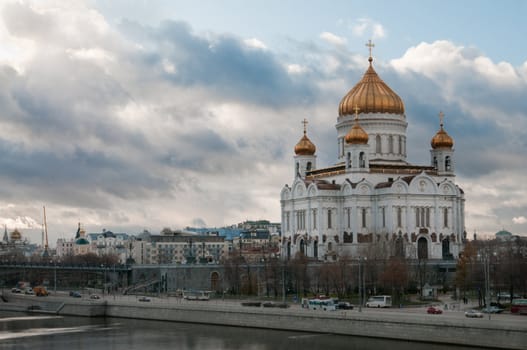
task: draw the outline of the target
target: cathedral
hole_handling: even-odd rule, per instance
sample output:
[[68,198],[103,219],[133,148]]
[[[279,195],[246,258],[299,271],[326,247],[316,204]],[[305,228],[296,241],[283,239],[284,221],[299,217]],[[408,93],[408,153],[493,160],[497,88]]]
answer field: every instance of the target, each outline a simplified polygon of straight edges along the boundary
[[311,259],[321,261],[335,261],[344,256],[357,259],[364,257],[387,258],[393,256],[415,259],[456,259],[462,250],[466,234],[464,224],[464,192],[455,183],[454,141],[443,128],[443,112],[439,113],[439,129],[435,135],[431,135],[430,164],[425,166],[409,164],[406,159],[407,124],[403,100],[374,71],[370,44],[369,65],[361,80],[342,98],[336,123],[337,135],[337,159],[334,165],[327,167],[317,167],[316,145],[308,138],[305,119],[303,135],[294,148],[294,179],[291,186],[285,185],[281,192],[282,255],[284,259],[289,259],[301,253]]

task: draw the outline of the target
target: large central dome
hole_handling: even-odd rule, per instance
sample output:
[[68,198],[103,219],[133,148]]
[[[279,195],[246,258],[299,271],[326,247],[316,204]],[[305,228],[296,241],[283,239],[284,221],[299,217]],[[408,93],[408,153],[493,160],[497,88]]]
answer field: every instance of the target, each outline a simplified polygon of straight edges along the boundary
[[401,99],[376,73],[372,66],[372,57],[369,58],[370,65],[363,77],[342,99],[339,106],[339,116],[353,115],[355,106],[359,108],[361,113],[381,113],[404,114],[404,105]]

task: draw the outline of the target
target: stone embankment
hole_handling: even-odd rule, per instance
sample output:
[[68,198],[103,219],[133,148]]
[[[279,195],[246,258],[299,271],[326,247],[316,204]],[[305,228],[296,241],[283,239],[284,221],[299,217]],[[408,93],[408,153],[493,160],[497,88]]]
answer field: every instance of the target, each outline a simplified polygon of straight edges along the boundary
[[5,302],[0,302],[0,310],[11,310],[52,313],[61,315],[114,317],[234,326],[359,336],[448,344],[504,349],[527,349],[527,319],[522,316],[493,317],[492,319],[472,319],[464,318],[461,312],[441,315],[428,315],[424,313],[398,311],[366,310],[360,312],[353,310],[330,312],[308,310],[297,307],[287,308],[243,307],[239,303],[169,301],[155,299],[151,302],[140,302],[136,299],[109,298],[98,300],[65,298],[40,298],[8,295]]

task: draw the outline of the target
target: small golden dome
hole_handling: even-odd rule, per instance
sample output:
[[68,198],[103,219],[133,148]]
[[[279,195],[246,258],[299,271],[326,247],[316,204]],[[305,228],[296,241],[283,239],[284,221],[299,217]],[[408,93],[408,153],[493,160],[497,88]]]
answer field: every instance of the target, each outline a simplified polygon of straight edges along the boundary
[[314,155],[316,150],[316,147],[307,136],[306,131],[307,120],[305,118],[302,122],[304,125],[304,134],[303,136],[300,140],[295,146],[294,150],[296,155]]
[[11,233],[11,240],[13,241],[17,241],[22,239],[21,233],[16,229],[12,232]]
[[443,128],[443,119],[444,115],[443,112],[439,112],[440,120],[440,129],[431,140],[431,146],[433,149],[444,148],[452,148],[454,143],[453,139],[451,138]]
[[356,124],[354,124],[350,131],[349,131],[345,137],[345,139],[346,143],[351,144],[367,144],[369,139],[368,135],[360,125]]
[[358,118],[358,112],[360,108],[356,105],[354,109],[355,111],[355,122],[350,131],[346,134],[345,139],[346,143],[351,144],[367,144],[368,142],[369,137],[368,135],[363,128],[359,125]]
[[358,106],[362,113],[381,113],[404,114],[404,105],[401,99],[377,74],[373,68],[372,63],[373,59],[370,55],[369,59],[370,65],[363,77],[342,99],[339,105],[339,116],[349,115],[353,114],[353,107]]

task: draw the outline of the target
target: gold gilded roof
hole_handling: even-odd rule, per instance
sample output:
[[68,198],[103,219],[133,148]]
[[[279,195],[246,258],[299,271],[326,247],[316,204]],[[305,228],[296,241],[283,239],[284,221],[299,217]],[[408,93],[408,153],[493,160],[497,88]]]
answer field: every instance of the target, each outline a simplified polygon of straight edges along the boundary
[[369,136],[359,124],[358,119],[358,112],[360,108],[356,105],[354,109],[355,113],[355,122],[350,131],[346,134],[345,139],[346,143],[351,144],[367,144],[368,142]]
[[431,140],[431,146],[433,149],[442,148],[452,148],[454,143],[453,139],[451,138],[443,128],[443,119],[444,115],[443,112],[439,112],[440,122],[440,129]]
[[404,114],[404,105],[401,99],[377,74],[372,65],[373,58],[370,55],[369,59],[370,65],[362,78],[342,99],[339,105],[339,116],[349,115],[353,114],[353,107],[358,106],[362,113],[381,113]]
[[307,121],[305,118],[302,122],[304,125],[304,134],[303,136],[295,146],[294,150],[296,155],[314,155],[316,150],[316,147],[307,136],[306,129]]

